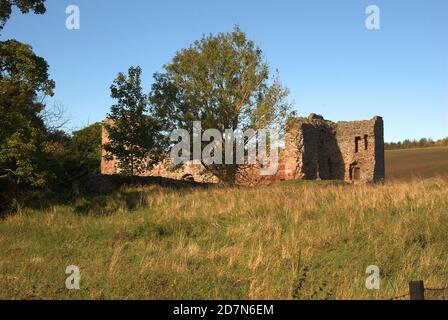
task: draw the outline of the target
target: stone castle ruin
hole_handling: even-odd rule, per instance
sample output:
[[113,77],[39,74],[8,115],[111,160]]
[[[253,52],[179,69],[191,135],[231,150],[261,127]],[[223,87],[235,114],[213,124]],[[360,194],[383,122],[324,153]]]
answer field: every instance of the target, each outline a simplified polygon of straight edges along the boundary
[[[320,115],[312,114],[306,118],[302,117],[293,118],[289,120],[285,136],[285,146],[279,153],[279,165],[276,175],[260,177],[258,168],[249,168],[237,178],[237,184],[244,185],[267,184],[275,181],[301,179],[310,180],[341,180],[353,183],[374,183],[383,182],[385,177],[383,125],[383,118],[376,116],[370,120],[360,121],[342,121],[337,123],[326,120]],[[219,179],[206,171],[200,162],[194,161],[188,161],[181,167],[175,169],[168,158],[141,175],[146,176],[156,176],[179,180],[186,180],[209,183],[218,183]],[[102,156],[101,173],[109,175],[119,173],[116,160],[106,160]],[[107,143],[108,139],[107,131],[103,128],[102,139],[103,144]]]
[[336,123],[326,120],[321,116],[312,114],[307,118],[297,118],[290,121],[288,130],[285,136],[285,148],[281,163],[285,180],[296,179],[306,179],[339,180],[359,182],[382,182],[385,176],[384,155],[383,121],[380,116],[366,121],[345,121]]

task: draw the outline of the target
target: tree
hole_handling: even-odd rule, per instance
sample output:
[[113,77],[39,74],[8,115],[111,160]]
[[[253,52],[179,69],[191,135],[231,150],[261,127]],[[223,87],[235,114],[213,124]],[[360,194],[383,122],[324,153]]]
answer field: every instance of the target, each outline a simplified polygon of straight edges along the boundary
[[49,140],[42,113],[45,107],[43,97],[47,95],[52,95],[55,85],[53,80],[49,79],[48,72],[48,65],[44,59],[35,55],[31,47],[14,40],[0,42],[0,195],[0,211],[10,206],[25,194],[30,188],[43,187],[55,177],[50,168],[54,144]]
[[52,96],[55,86],[55,82],[49,78],[48,69],[48,65],[45,59],[36,55],[30,45],[22,43],[14,39],[0,42],[0,80],[12,81],[20,84],[21,89],[39,94]]
[[84,176],[91,174],[96,174],[100,173],[101,152],[101,138],[102,124],[96,123],[69,134],[61,130],[48,130],[47,135],[48,142],[52,147],[50,157],[48,160],[48,170],[53,174],[54,178],[51,185],[53,190],[62,191],[72,191],[73,183]]
[[24,14],[28,13],[32,11],[36,14],[44,14],[46,11],[45,4],[45,0],[0,0],[0,33],[10,16],[12,12],[12,7],[15,6]]
[[67,148],[69,155],[70,153],[77,162],[78,170],[78,175],[90,173],[91,174],[100,173],[101,157],[101,151],[102,145],[101,137],[102,127],[101,123],[95,123],[80,130],[73,132],[73,136]]
[[[221,133],[226,129],[246,131],[248,129],[256,130],[266,128],[283,129],[290,114],[290,105],[286,101],[288,90],[281,85],[278,75],[271,77],[268,64],[264,60],[262,50],[251,41],[247,39],[245,34],[237,27],[230,33],[221,33],[204,37],[189,47],[178,52],[169,64],[164,66],[164,72],[155,74],[150,99],[153,106],[155,115],[164,125],[164,129],[167,133],[174,129],[186,129],[192,132],[192,121],[201,121],[202,131],[209,129],[218,129]],[[244,165],[214,164],[208,165],[203,163],[206,168],[225,182],[234,183],[237,175],[242,169]]]
[[133,176],[146,170],[161,160],[162,154],[163,137],[161,135],[158,122],[148,114],[149,111],[148,96],[142,92],[141,81],[141,67],[130,67],[127,76],[120,72],[111,87],[111,97],[117,100],[116,104],[112,105],[111,109],[104,124],[109,136],[109,142],[105,144],[104,148],[109,153],[105,158],[110,160],[114,158],[119,159],[119,167],[122,174]]
[[0,42],[0,171],[0,178],[11,179],[17,183],[25,182],[37,186],[44,184],[46,175],[44,167],[46,166],[45,156],[51,148],[46,139],[46,129],[41,114],[45,107],[38,95],[53,95],[54,81],[49,79],[48,72],[48,65],[44,59],[35,55],[30,46],[14,40]]

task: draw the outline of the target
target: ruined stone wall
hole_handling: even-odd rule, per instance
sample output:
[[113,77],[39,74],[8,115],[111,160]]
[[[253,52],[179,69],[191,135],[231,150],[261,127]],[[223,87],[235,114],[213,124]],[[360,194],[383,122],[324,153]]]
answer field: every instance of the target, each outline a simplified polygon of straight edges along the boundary
[[[259,172],[260,166],[249,167],[238,174],[236,183],[242,185],[268,184],[275,181],[301,179],[343,180],[357,183],[384,182],[385,171],[384,156],[383,119],[379,117],[364,121],[345,121],[336,123],[326,120],[320,115],[312,114],[306,118],[301,117],[290,119],[285,137],[285,148],[279,152],[280,160],[277,173],[272,176],[261,176]],[[141,175],[146,176],[157,176],[179,180],[193,180],[198,182],[217,183],[219,179],[206,171],[200,162],[189,161],[181,167],[175,169],[168,157],[167,159]],[[103,156],[101,163],[101,174],[112,174],[119,173],[116,160],[106,161]],[[107,131],[103,128],[102,138],[103,144],[108,142]]]
[[384,122],[382,117],[377,116],[373,118],[374,122],[374,141],[375,151],[374,159],[375,163],[374,176],[374,182],[381,183],[385,181],[385,160],[384,137]]
[[[155,176],[178,180],[183,180],[207,183],[214,183],[218,182],[218,178],[211,174],[205,171],[205,169],[203,165],[197,161],[189,161],[178,167],[173,164],[167,155],[167,158],[150,169],[142,173],[141,176]],[[118,174],[120,171],[118,167],[118,159],[108,160],[104,158],[107,154],[103,148],[102,152],[101,167],[101,173],[107,175]],[[106,144],[109,140],[107,131],[103,126],[102,133],[102,145]]]
[[306,179],[313,180],[317,179],[330,180],[335,180],[342,179],[341,167],[342,165],[342,159],[338,149],[336,138],[336,124],[330,121],[325,120],[322,116],[312,114],[307,118],[296,118],[290,120],[288,131],[285,137],[285,153],[282,161],[285,165],[285,177],[288,179]]
[[380,182],[384,180],[385,173],[384,170],[384,149],[383,126],[383,121],[381,117],[374,117],[373,119],[365,121],[338,122],[337,129],[336,139],[343,158],[344,166],[344,180],[349,181],[353,181],[358,183],[375,182]]
[[357,183],[380,182],[384,180],[384,153],[383,122],[381,117],[375,117],[371,120],[361,121],[340,122],[336,123],[326,120],[321,116],[312,114],[307,118],[290,119],[288,131],[285,137],[285,151],[281,161],[285,171],[278,173],[285,179],[302,179],[343,180]]

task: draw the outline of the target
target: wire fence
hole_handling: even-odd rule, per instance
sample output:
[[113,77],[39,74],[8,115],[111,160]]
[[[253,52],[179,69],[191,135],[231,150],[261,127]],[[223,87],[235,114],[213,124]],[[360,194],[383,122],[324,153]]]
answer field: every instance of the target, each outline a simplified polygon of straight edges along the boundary
[[428,300],[448,300],[448,288],[443,288],[439,289],[433,288],[425,288],[425,299]]
[[423,282],[424,281],[412,281],[409,285],[410,289],[408,293],[398,296],[392,298],[389,300],[448,300],[448,287],[444,288],[425,288]]
[[410,295],[408,294],[404,294],[404,295],[391,298],[390,300],[410,300]]

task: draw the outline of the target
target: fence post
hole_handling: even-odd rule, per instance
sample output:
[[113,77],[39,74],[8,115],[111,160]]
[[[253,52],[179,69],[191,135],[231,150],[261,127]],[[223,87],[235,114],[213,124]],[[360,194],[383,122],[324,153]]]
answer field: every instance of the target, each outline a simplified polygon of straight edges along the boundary
[[409,283],[410,299],[411,300],[425,300],[424,293],[424,282],[421,280],[417,281],[412,281]]

